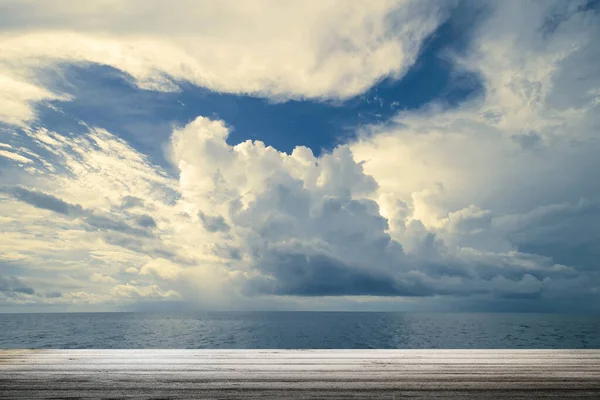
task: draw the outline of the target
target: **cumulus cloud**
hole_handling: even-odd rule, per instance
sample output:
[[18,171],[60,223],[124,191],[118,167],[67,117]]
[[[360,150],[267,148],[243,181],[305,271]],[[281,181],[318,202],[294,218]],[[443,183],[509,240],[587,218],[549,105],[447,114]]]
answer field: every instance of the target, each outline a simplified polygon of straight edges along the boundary
[[[482,76],[485,96],[470,101],[455,109],[445,109],[434,104],[416,112],[405,112],[397,115],[394,123],[365,130],[361,139],[351,145],[352,152],[379,184],[379,192],[376,196],[390,222],[392,236],[403,244],[407,252],[421,254],[424,244],[429,255],[450,255],[464,261],[474,256],[479,270],[499,272],[498,268],[522,274],[525,268],[537,268],[538,272],[531,275],[542,283],[534,285],[542,293],[556,287],[551,282],[563,279],[581,284],[581,292],[596,293],[598,274],[592,254],[598,243],[596,204],[600,194],[600,188],[590,172],[598,166],[593,153],[597,152],[597,101],[592,93],[600,84],[600,76],[590,72],[588,67],[598,61],[598,48],[593,39],[598,33],[597,14],[574,3],[551,2],[550,3],[497,2],[489,18],[480,25],[468,51],[455,61]],[[583,269],[591,281],[585,284],[575,278]],[[494,282],[509,286],[515,282],[497,277]],[[562,278],[542,276],[561,271]],[[578,272],[559,264],[577,266]],[[524,258],[529,251],[540,256]],[[420,229],[413,229],[416,220]]]
[[[316,159],[308,148],[298,148],[289,156],[259,142],[245,142],[232,147],[226,143],[227,129],[219,122],[199,118],[173,135],[173,157],[180,170],[181,201],[185,209],[193,211],[195,206],[221,216],[223,225],[232,226],[223,240],[239,248],[243,254],[242,259],[250,261],[250,271],[274,279],[285,280],[294,279],[294,275],[279,269],[286,259],[303,259],[302,254],[314,260],[289,267],[301,270],[298,276],[318,272],[320,263],[323,271],[329,266],[334,269],[364,276],[390,270],[402,257],[401,245],[391,241],[386,231],[388,222],[379,215],[377,202],[364,197],[376,189],[377,185],[371,177],[365,175],[346,147],[341,147]],[[284,286],[295,283],[279,282]],[[316,275],[311,283],[316,284]]]
[[[582,271],[556,263],[550,258],[518,252],[510,236],[531,225],[521,221],[535,220],[527,214],[496,216],[490,211],[472,205],[453,212],[441,211],[427,225],[415,218],[415,211],[422,207],[443,208],[441,189],[413,196],[413,201],[397,201],[395,210],[403,217],[402,222],[395,214],[386,218],[377,200],[383,187],[363,170],[368,164],[357,163],[346,145],[317,158],[308,149],[298,148],[290,156],[258,142],[246,142],[233,146],[226,144],[228,130],[223,123],[201,117],[175,132],[172,139],[172,159],[179,169],[179,178],[167,184],[179,192],[176,203],[155,194],[150,208],[135,216],[128,215],[133,209],[120,206],[129,199],[104,199],[105,204],[116,204],[108,216],[91,218],[100,206],[97,198],[88,197],[88,208],[74,206],[53,196],[20,188],[12,197],[20,203],[66,216],[74,209],[82,218],[74,223],[90,235],[88,243],[78,243],[77,252],[87,251],[99,267],[105,264],[114,271],[110,276],[97,272],[92,273],[92,282],[116,285],[106,294],[94,294],[96,301],[108,301],[116,297],[131,300],[174,298],[197,288],[211,286],[231,297],[292,296],[491,296],[495,298],[537,298],[560,287],[560,282],[581,281]],[[124,222],[128,218],[138,221],[146,215],[151,212],[167,224],[156,224],[157,234],[142,234]],[[158,280],[172,289],[136,289],[133,283],[119,283],[115,274],[139,275],[149,283]],[[70,188],[78,177],[58,175]],[[593,280],[579,286],[579,290],[593,290]],[[161,177],[160,169],[145,163],[145,168]],[[114,266],[123,254],[130,254],[129,260]],[[91,151],[102,153],[108,148],[101,146]],[[133,192],[140,197],[150,198],[149,193]],[[87,154],[92,159],[102,158],[100,154]],[[97,182],[107,186],[114,183],[103,180]],[[89,225],[103,229],[99,231],[87,229]],[[383,202],[388,213],[393,209]]]

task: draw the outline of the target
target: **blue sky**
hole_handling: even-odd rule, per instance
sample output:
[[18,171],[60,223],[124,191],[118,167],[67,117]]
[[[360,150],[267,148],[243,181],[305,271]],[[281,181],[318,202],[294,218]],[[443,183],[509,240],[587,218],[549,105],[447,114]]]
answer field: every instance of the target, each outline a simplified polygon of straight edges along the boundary
[[364,92],[347,99],[272,99],[254,95],[241,95],[218,92],[184,82],[177,82],[180,90],[173,93],[159,93],[140,90],[130,76],[114,68],[99,64],[85,65],[67,65],[55,72],[47,71],[43,78],[52,89],[73,96],[77,101],[50,101],[57,111],[40,104],[39,114],[44,126],[56,130],[66,129],[85,131],[80,125],[80,121],[103,127],[126,139],[137,149],[152,156],[155,162],[163,164],[161,144],[168,139],[173,127],[185,125],[200,115],[226,121],[233,129],[227,143],[234,145],[247,140],[259,140],[289,154],[297,146],[308,146],[316,156],[356,137],[358,128],[365,125],[384,124],[400,111],[420,109],[433,101],[447,107],[454,107],[469,98],[481,95],[483,86],[475,73],[458,69],[448,58],[464,50],[465,41],[472,26],[466,23],[467,16],[476,16],[478,11],[462,6],[443,18],[443,22],[425,38],[415,61],[401,78],[383,77]]
[[172,7],[163,1],[92,1],[87,6],[68,0],[46,2],[1,0],[6,11],[0,19],[0,82],[5,89],[0,99],[0,221],[7,242],[0,252],[0,309],[9,311],[106,310],[167,308],[240,309],[509,310],[595,310],[600,290],[598,269],[600,188],[595,178],[600,90],[597,2],[446,1],[311,2],[283,5],[267,0],[219,3],[183,1]]

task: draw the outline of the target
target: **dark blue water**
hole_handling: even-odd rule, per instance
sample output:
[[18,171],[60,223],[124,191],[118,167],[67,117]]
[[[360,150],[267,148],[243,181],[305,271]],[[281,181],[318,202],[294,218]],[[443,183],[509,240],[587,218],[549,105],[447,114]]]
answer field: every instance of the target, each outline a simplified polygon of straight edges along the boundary
[[162,314],[138,313],[5,314],[0,314],[0,348],[69,348],[74,349],[97,348],[222,348],[261,349],[290,348],[311,349],[344,348],[351,349],[392,348],[490,348],[503,349],[534,348],[600,348],[600,316],[536,314],[472,314],[317,312],[224,312],[216,313]]

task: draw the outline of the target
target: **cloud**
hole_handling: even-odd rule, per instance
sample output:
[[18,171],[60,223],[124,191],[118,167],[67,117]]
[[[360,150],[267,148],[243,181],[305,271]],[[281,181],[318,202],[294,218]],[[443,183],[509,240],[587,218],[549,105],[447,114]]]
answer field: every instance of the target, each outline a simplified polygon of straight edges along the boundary
[[154,228],[158,225],[156,225],[156,221],[151,216],[147,215],[144,214],[137,217],[137,224],[145,228]]
[[180,277],[182,269],[179,265],[166,259],[160,258],[156,258],[142,266],[138,273],[141,275],[153,275],[158,277],[162,279],[170,280],[174,280]]
[[77,215],[83,212],[82,206],[70,204],[52,195],[35,191],[20,187],[9,188],[8,190],[15,198],[26,203],[38,208],[48,210],[67,215]]
[[93,273],[90,278],[91,283],[92,282],[99,283],[116,283],[117,281],[113,278],[107,275],[105,275],[98,273]]
[[[171,201],[172,190],[169,186],[172,182],[160,168],[150,165],[144,157],[120,139],[103,131],[91,131],[78,139],[42,129],[22,131],[20,139],[34,155],[31,169],[15,169],[13,173],[0,175],[1,190],[0,195],[1,209],[0,224],[4,233],[0,259],[9,268],[16,271],[15,277],[39,281],[39,286],[45,290],[38,295],[8,299],[3,304],[53,306],[102,304],[106,307],[113,307],[120,302],[110,291],[115,284],[126,284],[125,271],[129,268],[139,269],[155,255],[161,254],[185,261],[185,255],[175,255],[176,245],[162,243],[156,238],[152,221],[166,209]],[[143,287],[157,283],[144,280],[140,283]],[[51,293],[62,293],[52,297]],[[146,201],[133,201],[142,198]]]
[[202,224],[207,231],[212,232],[225,232],[229,231],[230,227],[225,221],[225,219],[221,216],[209,216],[200,211],[199,210],[198,215]]
[[[396,232],[381,214],[379,204],[374,200],[385,187],[362,171],[363,165],[356,162],[346,146],[316,159],[309,152],[298,151],[286,156],[257,142],[228,146],[225,141],[227,132],[222,124],[200,118],[173,135],[174,160],[180,168],[182,199],[188,209],[199,205],[221,215],[231,228],[230,235],[246,253],[242,258],[251,264],[245,285],[250,292],[298,296],[383,295],[412,296],[458,296],[489,295],[500,298],[519,296],[542,296],[546,289],[542,281],[546,278],[558,281],[576,279],[581,273],[569,267],[553,264],[551,259],[517,252],[507,232],[495,229],[493,212],[472,205],[450,213],[444,206],[442,189],[414,193],[399,207],[406,222],[396,221]],[[428,221],[425,226],[417,217]]]
[[25,284],[19,279],[13,276],[7,276],[0,273],[0,291],[3,295],[8,296],[14,296],[20,294],[33,295],[35,292],[35,290]]
[[35,115],[34,104],[38,102],[53,100],[68,100],[68,96],[56,94],[40,85],[33,84],[29,78],[8,73],[5,69],[5,63],[9,63],[10,60],[0,60],[0,87],[2,87],[2,91],[0,91],[0,122],[18,126],[26,126],[27,123],[36,119]]
[[[317,159],[308,149],[298,148],[289,156],[259,142],[246,142],[230,147],[226,142],[227,132],[222,123],[199,118],[173,135],[173,159],[180,169],[181,201],[185,208],[192,211],[197,207],[222,217],[223,221],[230,226],[229,238],[249,255],[286,249],[329,253],[338,258],[355,262],[364,266],[371,262],[370,257],[376,254],[378,258],[390,251],[390,256],[401,254],[401,248],[391,243],[385,231],[388,223],[379,215],[377,203],[361,197],[376,189],[376,183],[362,172],[361,166],[355,163],[350,152],[343,146]],[[256,260],[257,267],[263,263]]]
[[125,233],[131,235],[142,236],[146,236],[150,235],[146,230],[142,229],[135,228],[123,221],[110,217],[98,215],[91,214],[85,218],[85,220],[91,229],[95,229],[113,231]]
[[[600,197],[600,189],[590,172],[598,167],[593,153],[598,151],[596,132],[598,103],[592,94],[600,84],[600,76],[589,72],[589,66],[598,61],[598,48],[593,39],[598,32],[597,14],[560,2],[534,3],[496,2],[488,19],[481,23],[468,51],[455,61],[477,73],[483,80],[485,94],[454,109],[446,109],[434,104],[416,112],[400,112],[392,123],[365,129],[361,138],[349,146],[356,158],[379,185],[377,200],[390,223],[390,233],[409,254],[434,260],[434,265],[446,264],[456,276],[469,271],[487,275],[478,285],[508,297],[511,290],[516,297],[524,286],[549,299],[561,296],[553,282],[571,282],[562,294],[576,295],[575,286],[579,284],[581,293],[596,293],[598,285],[598,273],[593,261],[598,242],[596,203]],[[419,269],[431,276],[429,260]],[[546,30],[550,19],[555,23],[552,30]],[[537,272],[524,274],[531,267]],[[468,289],[467,281],[459,286]]]
[[[105,205],[115,205],[106,216],[98,217],[95,210],[61,200],[56,196],[22,189],[14,200],[66,216],[74,210],[82,217],[75,221],[89,239],[78,244],[76,253],[86,252],[94,259],[93,268],[111,268],[106,272],[91,272],[93,282],[117,284],[98,293],[86,291],[94,303],[110,302],[117,298],[135,301],[182,296],[187,299],[200,287],[220,292],[202,300],[211,302],[216,298],[225,305],[240,298],[259,299],[264,296],[295,296],[300,298],[328,296],[479,297],[501,299],[559,297],[576,291],[591,292],[597,280],[581,281],[586,272],[553,262],[552,258],[517,252],[515,234],[539,223],[544,210],[504,216],[474,205],[448,212],[443,186],[412,194],[410,199],[380,196],[389,189],[364,171],[370,164],[357,162],[347,145],[316,158],[307,148],[297,148],[290,156],[258,142],[246,142],[233,146],[227,144],[228,128],[221,122],[201,117],[173,133],[170,157],[179,170],[179,181],[165,182],[160,169],[147,163],[140,169],[147,172],[151,186],[132,186],[142,191],[122,191],[128,196],[148,199],[132,208],[121,206],[130,200],[123,195],[103,200]],[[89,149],[86,156],[94,160],[104,160],[109,171],[113,167],[112,156],[121,161],[124,168],[130,168],[126,158],[138,159],[132,149],[103,145]],[[125,223],[127,219],[138,222],[143,217],[161,216],[160,236],[148,234]],[[172,202],[152,188],[161,186],[178,187],[177,202]],[[96,172],[99,193],[104,193],[101,187],[114,184],[102,165]],[[77,174],[56,174],[55,179],[67,188],[76,184]],[[138,285],[126,280],[132,273],[145,280],[146,289],[132,289]],[[101,205],[98,198],[84,195],[80,201],[98,209]],[[549,207],[547,213],[565,213],[564,207]],[[72,172],[82,169],[70,156]],[[166,284],[168,289],[147,289],[159,283]],[[122,260],[122,253],[130,255],[128,261]],[[58,133],[51,137],[61,142]],[[581,210],[590,208],[581,202]]]
[[255,0],[241,5],[236,1],[180,1],[175,4],[163,0],[91,1],[83,5],[77,0],[59,0],[48,4],[28,0],[4,4],[0,25],[0,75],[10,91],[0,98],[0,121],[19,124],[35,117],[30,102],[59,98],[63,96],[28,82],[44,80],[44,68],[59,68],[63,65],[86,62],[111,66],[127,73],[140,88],[163,91],[176,91],[181,80],[219,92],[250,94],[278,99],[297,98],[342,99],[358,95],[385,77],[401,77],[415,60],[422,42],[443,20],[447,7],[437,2],[404,1],[352,2],[332,0],[282,4],[272,0]]
[[121,299],[131,299],[135,300],[141,298],[149,300],[154,300],[175,299],[179,298],[179,294],[175,291],[171,290],[165,291],[161,290],[157,285],[141,286],[137,286],[129,284],[117,285],[111,290],[111,294],[115,297]]
[[268,294],[302,296],[354,296],[359,295],[382,296],[391,296],[412,295],[413,293],[402,291],[392,277],[352,267],[339,260],[333,259],[325,255],[308,255],[304,253],[277,253],[263,255],[257,262],[260,266],[261,271],[268,273],[268,277],[262,277],[250,282],[250,290]]
[[134,207],[143,207],[144,203],[143,199],[138,198],[134,196],[133,196],[128,195],[123,197],[121,207],[125,209],[131,208]]
[[[68,203],[52,195],[20,187],[10,187],[3,189],[12,194],[16,199],[38,208],[52,211],[57,213],[75,217],[81,217],[87,224],[88,229],[95,229],[121,232],[134,235],[145,236],[150,234],[145,230],[132,227],[124,221],[117,218],[95,214],[93,210],[86,210],[81,206]],[[147,215],[140,215],[135,218],[137,224],[143,228],[152,228],[156,226],[154,219]]]
[[27,164],[28,163],[32,163],[32,160],[19,154],[3,150],[0,150],[0,156],[3,157],[10,159],[14,161],[23,163]]

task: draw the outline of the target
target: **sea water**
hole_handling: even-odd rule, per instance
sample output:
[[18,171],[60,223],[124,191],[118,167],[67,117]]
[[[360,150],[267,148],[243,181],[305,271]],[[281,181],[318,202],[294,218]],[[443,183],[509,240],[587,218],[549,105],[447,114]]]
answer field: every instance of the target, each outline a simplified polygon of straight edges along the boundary
[[200,312],[178,314],[120,313],[0,314],[0,348],[109,349],[155,348],[210,349],[399,349],[469,349],[600,348],[600,316],[540,314],[455,313],[333,312]]

